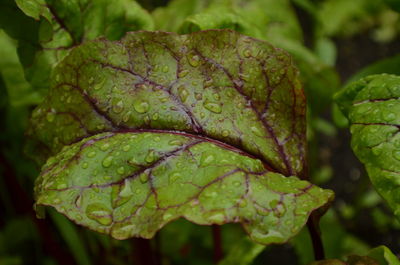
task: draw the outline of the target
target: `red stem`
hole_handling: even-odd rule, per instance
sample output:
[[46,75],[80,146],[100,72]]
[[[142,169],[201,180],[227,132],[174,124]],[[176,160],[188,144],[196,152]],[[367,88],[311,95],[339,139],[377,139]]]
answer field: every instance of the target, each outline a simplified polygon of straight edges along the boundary
[[221,227],[218,225],[213,225],[212,228],[212,234],[214,246],[214,263],[217,264],[218,264],[219,261],[222,260],[223,256],[222,241],[221,231]]

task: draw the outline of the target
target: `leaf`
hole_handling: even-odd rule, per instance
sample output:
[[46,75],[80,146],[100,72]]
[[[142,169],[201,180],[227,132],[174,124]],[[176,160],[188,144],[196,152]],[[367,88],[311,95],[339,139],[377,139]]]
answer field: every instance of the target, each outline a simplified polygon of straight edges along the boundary
[[399,265],[400,263],[399,259],[392,253],[390,249],[385,246],[379,246],[369,251],[368,256],[373,258],[377,260],[378,261],[380,265]]
[[237,242],[222,261],[217,264],[222,265],[247,265],[252,264],[252,263],[257,256],[265,249],[265,246],[252,242],[247,238],[243,238],[243,239]]
[[399,260],[397,258],[388,248],[384,246],[380,246],[369,251],[368,255],[363,256],[355,255],[351,255],[347,257],[347,262],[343,262],[339,260],[330,260],[318,261],[309,265],[367,265],[395,265],[400,264]]
[[66,148],[47,162],[37,183],[36,190],[36,201],[38,205],[51,205],[77,223],[97,231],[111,234],[114,238],[123,239],[134,237],[150,238],[167,223],[179,217],[183,217],[197,224],[221,224],[231,222],[241,222],[253,240],[264,244],[285,242],[304,225],[310,212],[324,204],[331,194],[306,182],[293,177],[288,178],[267,170],[260,160],[252,158],[240,151],[210,139],[176,132],[141,131],[106,133],[87,138]]
[[49,150],[51,155],[58,153],[62,147],[83,138],[100,132],[134,128],[170,129],[205,135],[238,147],[268,162],[271,167],[286,175],[304,176],[305,144],[305,99],[297,77],[298,73],[287,54],[264,42],[252,39],[231,31],[210,30],[182,36],[158,32],[144,32],[130,33],[118,43],[105,40],[90,42],[77,48],[56,68],[50,93],[42,105],[34,111],[29,136],[44,147],[39,150],[35,149],[32,155],[37,156],[39,152],[46,154]]
[[351,145],[356,155],[365,166],[372,183],[377,191],[388,203],[398,218],[400,213],[399,200],[400,191],[398,187],[399,180],[400,156],[399,120],[400,106],[398,99],[400,95],[400,77],[392,75],[381,74],[369,76],[351,84],[337,94],[335,98],[341,109],[349,119],[351,125],[350,130],[352,134]]
[[91,40],[100,36],[104,36],[112,40],[120,39],[127,31],[143,29],[153,29],[153,23],[150,15],[135,2],[130,0],[119,0],[115,1],[101,0],[95,1],[71,0],[33,0],[21,1],[21,0],[16,3],[23,12],[27,15],[39,21],[31,24],[36,25],[36,29],[32,35],[31,39],[27,40],[22,37],[18,38],[20,41],[20,51],[19,56],[24,67],[27,79],[37,90],[46,91],[48,88],[50,75],[53,67],[65,57],[71,48],[87,40]]
[[33,112],[29,136],[33,141],[33,155],[52,156],[47,162],[36,184],[37,205],[51,205],[77,223],[120,239],[136,236],[148,238],[168,222],[182,216],[195,223],[204,224],[242,223],[253,239],[264,244],[284,242],[300,230],[312,211],[326,204],[332,197],[332,191],[323,190],[293,176],[304,177],[305,151],[305,107],[304,96],[294,68],[288,55],[266,43],[228,30],[211,30],[186,35],[158,32],[135,32],[127,34],[122,40],[114,42],[103,39],[89,42],[74,49],[55,71],[51,89],[47,99]]
[[[309,104],[314,112],[319,112],[325,109],[331,101],[333,94],[339,86],[339,77],[332,67],[324,63],[324,60],[333,60],[331,59],[321,59],[303,45],[303,39],[301,29],[295,13],[289,1],[257,0],[245,1],[241,0],[208,1],[176,0],[171,2],[167,7],[158,8],[153,13],[156,23],[156,27],[168,31],[172,31],[182,33],[192,33],[200,30],[229,28],[249,36],[269,41],[274,45],[287,51],[293,56],[301,71],[301,79],[305,85]],[[334,47],[330,47],[330,53],[335,53]],[[334,58],[333,54],[329,56]]]

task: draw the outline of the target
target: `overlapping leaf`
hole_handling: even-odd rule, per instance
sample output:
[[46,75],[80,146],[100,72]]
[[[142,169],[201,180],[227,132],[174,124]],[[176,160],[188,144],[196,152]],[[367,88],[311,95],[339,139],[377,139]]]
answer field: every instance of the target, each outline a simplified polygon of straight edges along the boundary
[[[119,39],[128,31],[144,29],[152,30],[153,22],[149,14],[138,5],[135,1],[125,0],[118,0],[114,1],[102,0],[91,1],[73,0],[62,1],[56,0],[17,0],[16,2],[19,8],[28,16],[34,18],[37,22],[33,21],[27,24],[35,29],[27,33],[22,28],[23,34],[17,34],[16,39],[21,40],[20,47],[20,59],[25,69],[27,80],[37,89],[46,92],[49,85],[49,78],[53,67],[65,57],[71,48],[87,40],[91,40],[100,36],[104,36],[112,40]],[[26,16],[23,20],[29,20]],[[30,36],[29,40],[25,36]]]
[[400,136],[399,132],[400,124],[400,105],[399,101],[400,93],[400,77],[392,75],[383,74],[369,76],[351,84],[336,96],[337,102],[348,117],[351,125],[350,129],[352,134],[352,147],[356,155],[365,166],[372,182],[376,189],[388,203],[398,217],[400,213],[400,191],[399,187],[400,179]]
[[29,134],[32,154],[46,158],[53,156],[47,162],[36,185],[37,205],[51,205],[78,223],[121,239],[133,236],[150,237],[166,223],[181,216],[200,224],[241,222],[254,240],[265,244],[284,242],[300,230],[312,211],[326,204],[332,197],[332,193],[290,176],[305,177],[305,101],[296,70],[287,54],[265,43],[229,30],[209,30],[186,35],[158,32],[140,32],[130,33],[120,41],[96,40],[75,48],[55,70],[52,86],[48,97],[33,113]]

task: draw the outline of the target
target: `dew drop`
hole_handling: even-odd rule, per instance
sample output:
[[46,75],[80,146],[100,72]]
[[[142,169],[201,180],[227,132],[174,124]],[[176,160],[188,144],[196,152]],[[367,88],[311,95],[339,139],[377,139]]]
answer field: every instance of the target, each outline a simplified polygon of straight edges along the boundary
[[125,172],[125,168],[122,166],[118,168],[117,171],[118,174],[123,175]]
[[197,55],[187,55],[187,59],[189,63],[192,67],[196,67],[199,66],[200,62],[200,57]]
[[160,142],[161,138],[157,136],[155,137],[154,138],[155,143],[156,142]]
[[140,180],[143,184],[147,182],[149,179],[149,175],[147,173],[143,173],[141,174],[140,174],[139,178]]
[[241,182],[239,181],[235,181],[234,183],[233,181],[233,185],[236,187],[240,187],[241,186]]
[[90,158],[93,158],[96,154],[96,152],[94,151],[90,152],[89,152],[87,156]]
[[108,143],[106,143],[104,144],[99,148],[103,151],[106,151],[110,146],[110,144]]
[[220,100],[221,98],[219,94],[218,93],[214,93],[213,96],[215,100]]
[[149,109],[150,106],[149,105],[147,101],[135,101],[133,104],[134,109],[139,113],[146,113]]
[[117,113],[121,113],[123,111],[124,107],[123,101],[121,100],[116,103],[118,104],[113,105],[112,108],[113,112]]
[[206,109],[214,113],[218,113],[217,114],[221,113],[222,109],[220,104],[213,102],[209,101],[205,101],[204,104],[203,104]]
[[230,134],[228,130],[223,130],[222,132],[222,136],[225,137],[229,136],[229,134]]
[[204,152],[201,157],[200,161],[200,165],[204,167],[205,166],[207,166],[211,164],[215,159],[214,155],[212,154],[211,154]]
[[126,197],[124,198],[132,196],[133,194],[129,180],[125,179],[123,187],[120,192],[119,195],[121,197]]
[[174,140],[170,140],[169,143],[170,145],[175,146],[179,146],[183,145],[183,142],[180,140],[176,139]]
[[113,160],[113,156],[109,156],[107,157],[103,160],[102,165],[103,167],[107,168],[111,166]]
[[88,163],[86,162],[85,161],[82,165],[83,170],[84,169],[87,169],[88,167]]
[[155,159],[155,154],[154,150],[149,150],[145,158],[145,161],[148,163],[152,163]]
[[126,146],[125,144],[122,148],[122,149],[124,152],[128,152],[130,149],[131,147],[128,143]]
[[245,208],[247,205],[247,201],[245,199],[241,199],[238,204],[239,207],[241,208]]
[[124,123],[128,122],[132,112],[130,111],[128,111],[128,112],[124,114],[122,119]]
[[178,73],[178,77],[181,78],[185,77],[189,72],[188,70],[183,70]]
[[224,223],[225,219],[225,218],[224,214],[220,213],[215,213],[211,215],[207,218],[212,222],[217,224],[221,224]]
[[166,65],[162,68],[162,72],[167,73],[169,71],[169,67],[170,66]]
[[61,199],[60,198],[55,198],[52,202],[54,203],[52,204],[56,204],[54,205],[61,203]]
[[165,221],[171,219],[172,216],[173,218],[173,215],[169,213],[165,213],[163,216],[163,220]]
[[93,220],[97,222],[102,225],[108,226],[112,223],[112,219],[111,212],[107,207],[101,204],[96,203],[94,204],[90,204],[86,209],[86,214],[88,218]]
[[152,115],[152,120],[156,121],[157,119],[158,121],[159,115],[157,112]]
[[245,49],[243,52],[243,56],[247,58],[249,58],[251,55],[251,51],[249,49]]
[[99,89],[103,88],[104,84],[106,83],[106,79],[104,78],[103,80],[96,84],[95,84],[93,88],[95,89],[93,90],[101,90]]
[[189,94],[185,87],[184,86],[180,86],[178,89],[178,93],[180,98],[182,102],[185,102]]
[[195,96],[196,100],[202,100],[202,94],[200,93],[195,93]]

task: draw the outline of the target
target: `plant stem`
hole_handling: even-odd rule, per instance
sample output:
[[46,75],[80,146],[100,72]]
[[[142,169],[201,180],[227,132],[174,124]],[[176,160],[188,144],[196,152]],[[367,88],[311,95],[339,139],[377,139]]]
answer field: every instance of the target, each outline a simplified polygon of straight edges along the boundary
[[222,260],[223,256],[222,241],[221,231],[221,227],[218,225],[212,225],[212,233],[214,248],[214,263],[217,264],[218,264],[219,261]]
[[311,239],[313,247],[315,260],[321,260],[325,259],[325,256],[323,244],[319,227],[319,217],[314,211],[309,218],[307,222],[307,225]]

